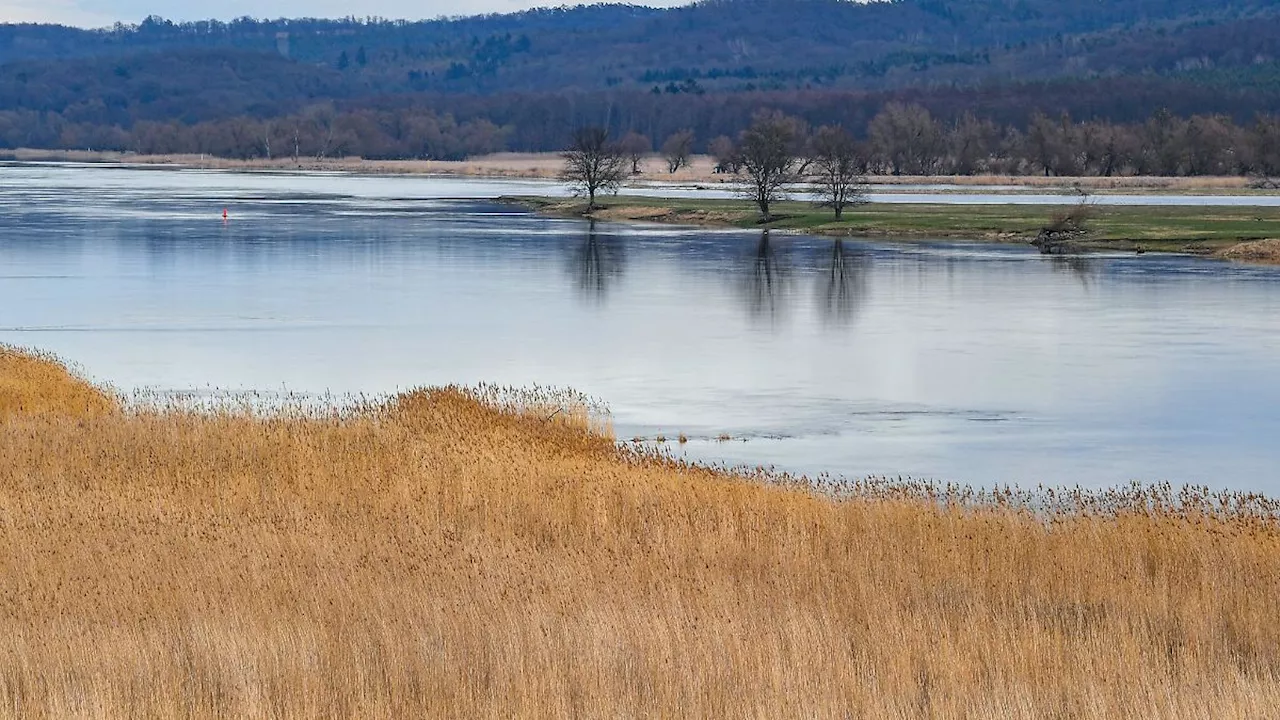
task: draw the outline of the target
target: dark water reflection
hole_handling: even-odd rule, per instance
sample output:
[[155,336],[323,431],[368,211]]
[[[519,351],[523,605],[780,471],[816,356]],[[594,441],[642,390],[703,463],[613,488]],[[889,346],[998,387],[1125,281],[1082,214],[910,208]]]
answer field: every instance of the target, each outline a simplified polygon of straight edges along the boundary
[[581,244],[574,249],[570,265],[571,271],[576,281],[579,291],[584,298],[597,303],[603,303],[607,297],[610,286],[616,283],[624,274],[626,259],[624,241],[617,236],[602,232],[595,220],[589,220]]
[[856,315],[859,306],[868,291],[868,277],[872,256],[858,247],[852,247],[842,240],[836,239],[831,244],[831,253],[827,264],[822,270],[822,275],[818,285],[818,303],[823,318],[829,325],[848,325]]
[[1049,258],[1052,269],[1064,274],[1075,277],[1084,288],[1088,289],[1096,278],[1099,267],[1099,262],[1091,257],[1087,256],[1054,255]]
[[170,197],[156,190],[154,173],[137,189],[116,174],[102,184],[93,173],[67,170],[0,180],[0,341],[54,350],[122,388],[295,390],[303,392],[382,393],[424,384],[492,382],[572,386],[609,402],[620,437],[689,434],[686,452],[698,458],[848,474],[904,474],[960,481],[1106,485],[1138,478],[1279,492],[1280,274],[1275,271],[1179,258],[1139,257],[1046,258],[1025,249],[957,243],[881,244],[752,232],[725,232],[542,219],[486,201],[347,197],[340,177],[307,191],[289,177],[253,178],[254,191],[227,202],[195,187]]
[[771,323],[779,321],[783,315],[792,290],[793,271],[787,245],[772,240],[769,230],[764,230],[743,262],[742,286],[744,302],[749,315],[758,320],[765,320]]

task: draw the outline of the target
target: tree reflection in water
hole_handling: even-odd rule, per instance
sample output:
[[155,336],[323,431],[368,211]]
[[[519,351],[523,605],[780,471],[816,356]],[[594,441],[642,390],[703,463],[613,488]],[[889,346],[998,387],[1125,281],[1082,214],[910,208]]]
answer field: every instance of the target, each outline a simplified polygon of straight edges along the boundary
[[825,322],[835,325],[848,325],[856,315],[867,292],[867,276],[871,258],[864,253],[846,246],[842,240],[836,240],[833,244],[831,253],[817,283],[819,313]]
[[579,291],[585,297],[603,305],[610,287],[622,276],[625,266],[625,254],[623,248],[616,238],[598,233],[596,221],[590,221],[586,234],[581,243],[573,251],[571,262],[571,270]]
[[1087,291],[1091,286],[1097,271],[1096,265],[1092,259],[1078,255],[1053,255],[1048,257],[1052,268],[1057,272],[1074,275]]
[[771,240],[769,230],[764,230],[746,265],[747,272],[743,286],[748,312],[752,318],[776,321],[784,309],[787,296],[790,289],[791,269],[785,259]]

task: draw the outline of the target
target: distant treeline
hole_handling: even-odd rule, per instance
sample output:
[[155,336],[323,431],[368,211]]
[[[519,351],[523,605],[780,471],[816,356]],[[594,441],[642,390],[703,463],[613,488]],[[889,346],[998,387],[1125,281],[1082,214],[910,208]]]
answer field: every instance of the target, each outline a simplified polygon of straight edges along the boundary
[[265,119],[242,117],[196,123],[142,121],[129,128],[68,122],[56,114],[0,111],[0,148],[27,148],[135,152],[143,154],[202,154],[232,159],[327,158],[358,156],[373,159],[457,159],[505,150],[509,131],[483,119],[456,121],[452,115],[423,110],[378,111],[365,109],[339,112],[330,104],[322,104],[295,115]]
[[[842,125],[858,139],[860,161],[868,174],[938,175],[996,174],[1095,175],[1220,175],[1255,174],[1280,177],[1280,117],[1263,113],[1244,123],[1223,115],[1195,115],[1184,118],[1163,109],[1141,122],[1076,121],[1066,114],[1032,113],[1024,123],[1006,123],[968,113],[942,120],[921,104],[889,102],[869,117],[855,110],[843,118],[820,113],[796,116],[803,125]],[[296,114],[266,119],[243,117],[196,123],[142,121],[129,128],[70,122],[53,113],[0,111],[0,146],[129,151],[147,154],[201,154],[240,159],[363,157],[373,159],[457,159],[504,150],[557,150],[568,140],[569,127],[532,113],[502,125],[483,117],[458,118],[454,114],[416,107],[340,109],[323,103]],[[614,137],[643,135],[644,147],[661,148],[671,134],[693,132],[693,148],[710,153],[726,147],[742,128],[737,120],[712,126],[723,132],[709,134],[695,122],[683,127],[664,117],[662,122],[618,113],[610,124]],[[537,143],[519,140],[532,134],[544,134]]]
[[1194,116],[1184,119],[1162,110],[1140,124],[1116,124],[1104,121],[1075,122],[1066,114],[1054,117],[1036,113],[1025,127],[1001,126],[989,120],[967,115],[952,123],[939,122],[920,106],[891,104],[870,121],[862,152],[869,173],[918,175],[1033,174],[1072,176],[1104,176],[1127,175],[1188,176],[1249,174],[1280,175],[1280,116],[1261,115],[1244,127],[1223,116]]

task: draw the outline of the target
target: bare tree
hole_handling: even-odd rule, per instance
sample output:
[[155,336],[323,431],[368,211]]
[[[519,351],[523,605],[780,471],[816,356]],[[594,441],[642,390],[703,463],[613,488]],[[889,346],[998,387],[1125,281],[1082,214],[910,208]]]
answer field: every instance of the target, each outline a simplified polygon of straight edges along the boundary
[[640,174],[640,164],[644,158],[652,149],[651,141],[647,136],[631,131],[619,141],[619,147],[621,151],[631,164],[631,174]]
[[771,209],[772,204],[785,198],[787,186],[801,180],[799,144],[802,140],[802,126],[798,121],[779,112],[760,112],[755,115],[752,125],[742,133],[738,146],[738,155],[747,174],[742,181],[742,193],[757,205],[764,221],[772,220]]
[[1185,155],[1187,159],[1187,175],[1225,175],[1239,173],[1235,160],[1239,157],[1238,149],[1245,145],[1240,132],[1228,118],[1221,116],[1195,116],[1188,121],[1185,131]]
[[590,126],[580,128],[573,133],[570,146],[562,155],[565,163],[561,178],[571,184],[576,192],[588,196],[588,210],[594,209],[596,192],[614,190],[622,183],[624,171],[624,159],[616,143],[610,142],[606,128]]
[[262,123],[261,128],[263,143],[262,141],[265,159],[272,160],[271,137],[275,130],[275,126],[273,120],[267,120]]
[[1052,175],[1065,176],[1074,176],[1081,172],[1085,145],[1080,128],[1075,125],[1065,112],[1056,119],[1052,119],[1037,111],[1031,118],[1025,137],[1027,157],[1036,165],[1042,168],[1045,178]]
[[1090,193],[1077,184],[1073,189],[1079,199],[1075,205],[1057,209],[1051,214],[1050,223],[1042,228],[1031,244],[1037,247],[1044,254],[1068,254],[1079,251],[1077,241],[1087,238],[1091,231],[1089,224],[1095,210]]
[[935,170],[942,140],[942,128],[923,106],[890,102],[869,122],[868,131],[872,144],[882,163],[887,166],[893,175],[930,175]]
[[[1272,115],[1259,115],[1256,119],[1252,134],[1252,147],[1250,148],[1255,172],[1264,178],[1280,178],[1280,117]],[[1272,180],[1273,186],[1276,181]]]
[[946,153],[950,165],[948,169],[951,174],[962,175],[972,175],[981,172],[989,167],[993,153],[1000,143],[1002,129],[989,119],[979,119],[971,113],[965,113],[951,128],[946,136],[946,144],[950,146]]
[[729,137],[721,135],[713,139],[709,145],[709,150],[716,163],[714,173],[731,173],[737,176],[741,171],[741,163],[735,143]]
[[1187,164],[1185,149],[1186,120],[1176,116],[1166,109],[1160,109],[1139,129],[1138,151],[1135,155],[1135,170],[1142,175],[1176,176],[1182,174]]
[[1136,154],[1137,139],[1131,129],[1098,121],[1084,123],[1079,129],[1079,138],[1084,169],[1087,174],[1110,177],[1116,174],[1131,161],[1132,156]]
[[663,144],[662,151],[667,163],[669,173],[676,173],[680,168],[689,165],[689,157],[692,152],[694,137],[693,130],[685,129],[672,134]]
[[819,198],[821,206],[833,208],[837,220],[841,219],[844,208],[866,202],[866,182],[860,171],[861,164],[855,140],[840,126],[823,126],[816,131],[811,142],[811,157],[809,172],[812,183],[811,192]]
[[307,120],[312,129],[314,135],[318,138],[316,158],[323,159],[328,155],[336,134],[336,114],[332,106],[319,105],[309,108],[306,112]]

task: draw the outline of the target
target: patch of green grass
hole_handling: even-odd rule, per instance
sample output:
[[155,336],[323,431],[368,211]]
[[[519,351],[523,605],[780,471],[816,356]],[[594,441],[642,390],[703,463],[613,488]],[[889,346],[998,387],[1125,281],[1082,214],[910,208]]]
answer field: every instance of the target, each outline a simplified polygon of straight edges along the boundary
[[[790,201],[775,205],[773,219],[764,224],[755,205],[743,200],[626,197],[607,198],[594,215],[603,219],[789,230],[831,235],[900,238],[956,238],[993,242],[1027,242],[1049,223],[1054,212],[1069,206],[1020,205],[868,204],[848,210],[839,222],[831,211],[807,202]],[[1090,233],[1084,244],[1094,247],[1125,249],[1140,247],[1156,250],[1205,252],[1243,241],[1267,238],[1280,238],[1280,208],[1252,207],[1094,206],[1088,225]],[[585,209],[555,198],[506,198],[550,214],[581,215]]]

